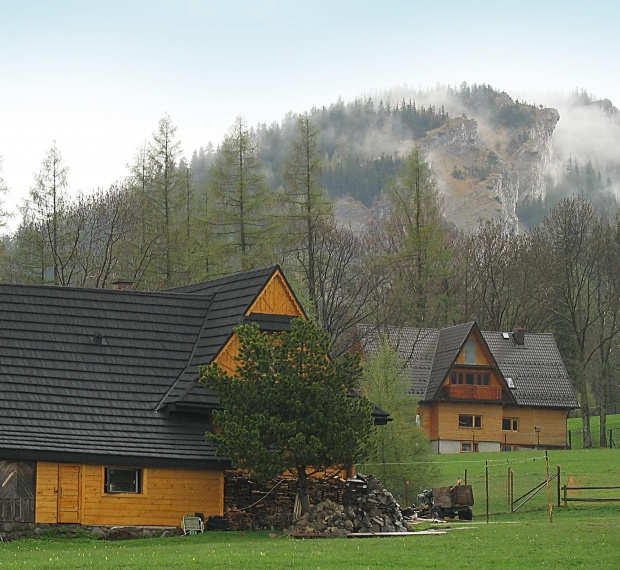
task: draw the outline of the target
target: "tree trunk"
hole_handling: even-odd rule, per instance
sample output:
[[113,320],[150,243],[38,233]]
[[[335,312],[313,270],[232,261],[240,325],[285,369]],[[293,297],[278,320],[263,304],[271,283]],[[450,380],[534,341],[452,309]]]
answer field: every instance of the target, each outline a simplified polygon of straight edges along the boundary
[[309,492],[309,485],[308,476],[306,472],[306,465],[297,467],[298,475],[298,490],[301,503],[301,510],[302,514],[308,513],[310,509]]

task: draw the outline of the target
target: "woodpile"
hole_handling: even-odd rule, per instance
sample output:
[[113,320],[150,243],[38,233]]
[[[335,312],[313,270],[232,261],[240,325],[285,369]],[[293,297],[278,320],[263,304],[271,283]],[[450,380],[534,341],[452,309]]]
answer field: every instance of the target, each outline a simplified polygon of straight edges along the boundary
[[[225,510],[230,523],[230,528],[236,530],[271,530],[288,528],[293,522],[293,513],[297,491],[297,480],[293,478],[279,477],[264,483],[259,483],[255,481],[245,473],[236,471],[226,471],[225,476]],[[338,477],[323,477],[310,479],[309,494],[311,504],[318,504],[328,499],[338,503],[342,502],[345,485],[345,480]],[[243,519],[237,512],[244,512],[247,516]]]
[[289,534],[295,536],[308,536],[345,537],[349,534],[358,533],[409,532],[409,528],[404,523],[400,507],[391,494],[381,484],[375,476],[366,477],[359,475],[347,482],[341,504],[328,500],[316,505],[307,513],[303,515],[295,525],[289,528]]

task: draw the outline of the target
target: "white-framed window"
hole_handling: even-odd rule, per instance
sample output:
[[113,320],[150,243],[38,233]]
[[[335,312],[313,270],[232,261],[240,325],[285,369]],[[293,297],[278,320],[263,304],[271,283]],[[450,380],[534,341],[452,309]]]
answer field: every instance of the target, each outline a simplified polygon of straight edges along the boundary
[[104,487],[106,493],[142,494],[142,469],[133,468],[107,467],[105,470],[105,478]]

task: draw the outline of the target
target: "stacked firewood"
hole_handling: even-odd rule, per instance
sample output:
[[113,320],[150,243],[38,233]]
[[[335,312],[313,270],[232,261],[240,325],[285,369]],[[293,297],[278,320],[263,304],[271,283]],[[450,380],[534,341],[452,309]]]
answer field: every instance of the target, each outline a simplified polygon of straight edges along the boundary
[[[225,475],[225,505],[228,512],[244,511],[251,517],[251,528],[255,530],[266,529],[279,529],[286,528],[292,524],[295,501],[297,493],[297,480],[293,478],[281,477],[263,483],[259,483],[255,481],[244,472],[228,471]],[[344,491],[345,480],[335,477],[310,479],[309,496],[311,504],[317,504],[328,499],[341,503]]]
[[372,533],[405,532],[409,530],[404,523],[400,508],[390,492],[384,489],[376,477],[372,476],[364,477],[359,475],[348,481],[344,493],[342,504],[338,504],[328,500],[313,507],[296,522],[288,531],[291,536],[316,536],[341,537],[353,533]]

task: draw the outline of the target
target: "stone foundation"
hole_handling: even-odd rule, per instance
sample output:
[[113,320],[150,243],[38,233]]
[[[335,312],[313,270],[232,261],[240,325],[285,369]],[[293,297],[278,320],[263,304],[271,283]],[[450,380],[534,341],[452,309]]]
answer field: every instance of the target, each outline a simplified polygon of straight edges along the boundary
[[86,532],[97,539],[108,540],[121,540],[177,536],[182,534],[182,530],[178,527],[138,526],[89,526],[74,524],[68,525],[7,522],[0,522],[0,541],[11,541],[26,538],[31,538],[43,535],[47,533],[61,535],[74,535]]

